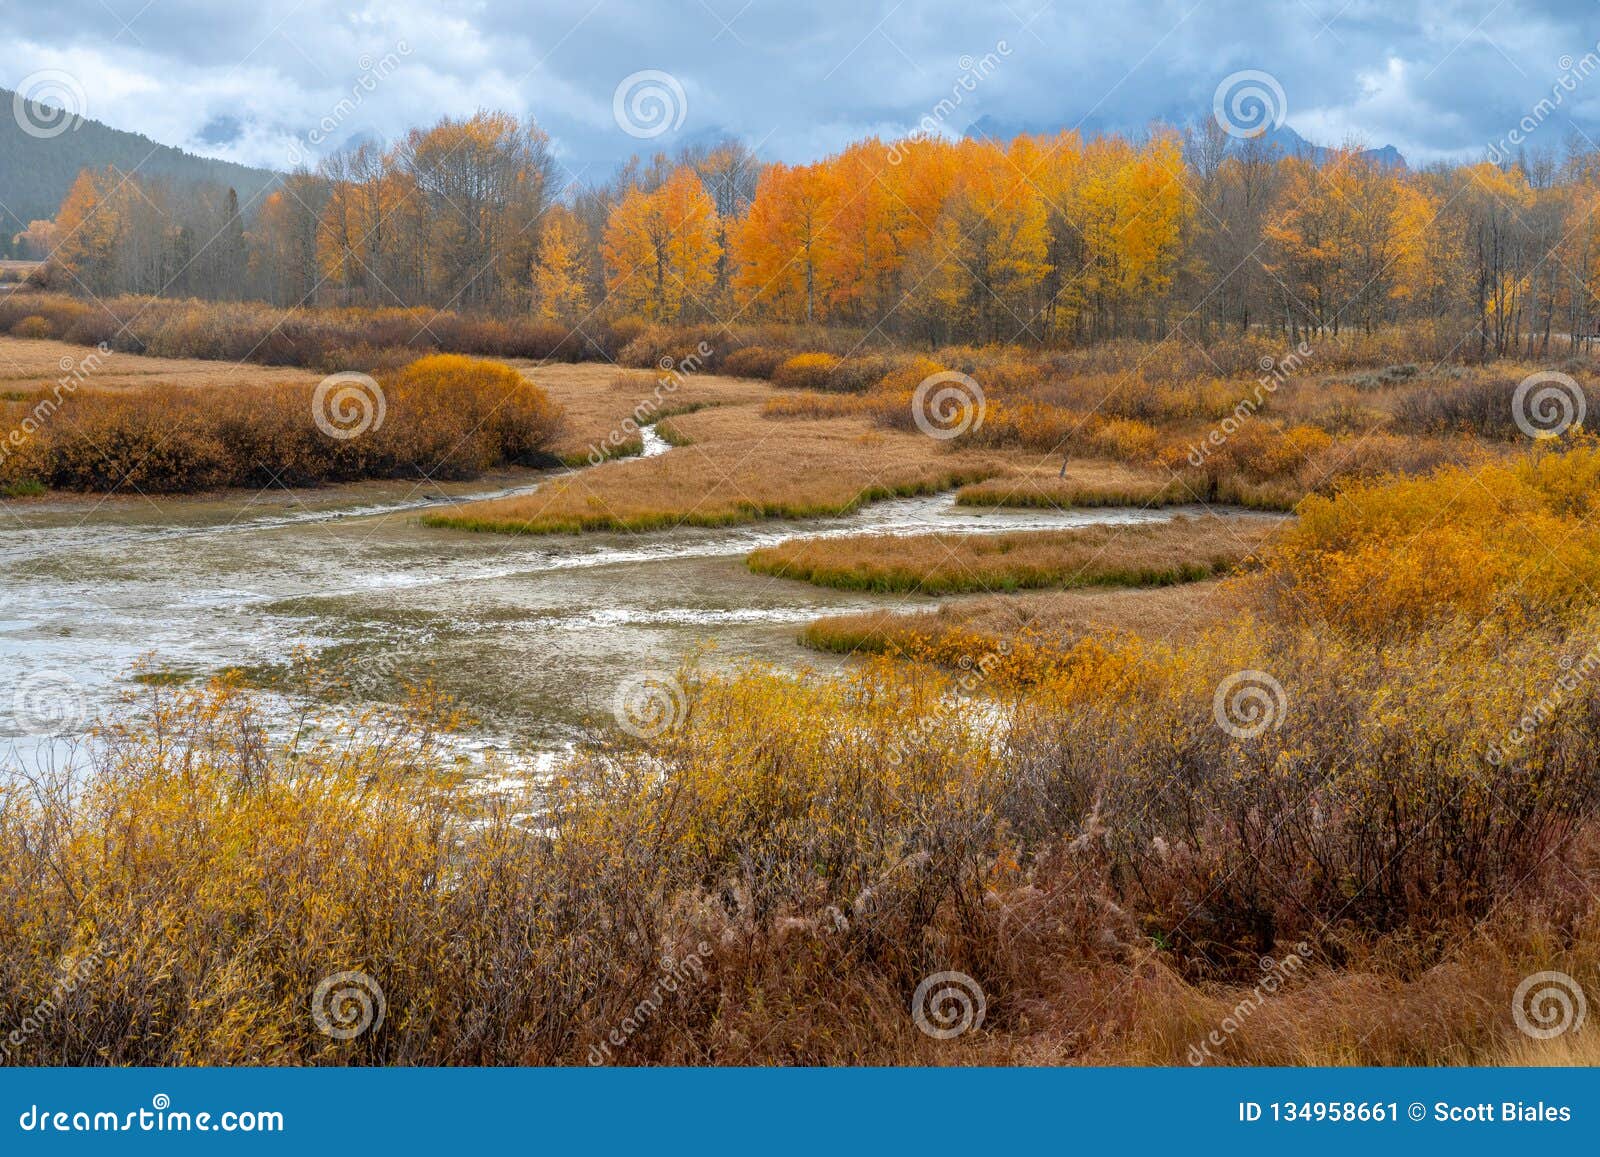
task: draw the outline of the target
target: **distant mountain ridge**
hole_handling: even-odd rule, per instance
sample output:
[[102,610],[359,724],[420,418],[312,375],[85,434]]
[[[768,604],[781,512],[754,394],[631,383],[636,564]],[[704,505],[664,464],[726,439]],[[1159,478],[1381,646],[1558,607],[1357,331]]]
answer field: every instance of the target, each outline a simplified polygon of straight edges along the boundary
[[[1046,126],[1009,122],[985,115],[975,120],[965,133],[968,138],[981,139],[1008,140],[1020,135],[1052,135],[1069,126],[1063,125]],[[1322,163],[1333,149],[1310,142],[1286,124],[1268,129],[1260,137],[1267,145],[1278,149],[1287,155],[1308,155],[1318,163]],[[1361,155],[1370,157],[1384,165],[1401,169],[1408,168],[1406,159],[1392,144],[1363,150]],[[1075,127],[1085,136],[1103,135],[1119,130],[1096,121],[1086,121]]]
[[[13,112],[16,93],[0,88],[0,256],[8,252],[11,236],[25,229],[31,220],[53,218],[64,196],[82,169],[110,166],[179,183],[208,183],[235,189],[242,205],[249,206],[280,179],[279,173],[194,155],[174,147],[159,144],[140,134],[118,130],[91,119],[76,117],[68,129],[52,137],[37,137],[25,132]],[[56,110],[26,102],[37,115],[34,123],[47,124],[60,113]]]

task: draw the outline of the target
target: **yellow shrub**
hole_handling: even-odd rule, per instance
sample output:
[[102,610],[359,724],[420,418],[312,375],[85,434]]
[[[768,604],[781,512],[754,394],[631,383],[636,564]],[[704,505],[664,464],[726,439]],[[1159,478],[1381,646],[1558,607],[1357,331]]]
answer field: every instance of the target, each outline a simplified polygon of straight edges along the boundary
[[1161,439],[1159,431],[1145,422],[1129,419],[1113,419],[1100,427],[1092,436],[1092,444],[1102,452],[1121,460],[1140,462],[1149,460],[1154,456]]
[[900,360],[897,364],[893,365],[875,388],[879,391],[897,395],[904,394],[908,400],[918,385],[928,377],[949,368],[923,355],[914,355]]
[[987,405],[983,425],[979,432],[982,440],[998,444],[1014,444],[1037,450],[1058,450],[1083,435],[1092,425],[1088,414],[1045,403],[1029,400],[1010,402],[990,400]]
[[840,365],[841,360],[833,355],[819,352],[794,355],[783,362],[772,375],[773,384],[782,388],[822,390],[828,387],[831,375]]
[[1410,631],[1462,615],[1471,620],[1559,617],[1594,602],[1600,586],[1600,530],[1587,520],[1596,505],[1594,484],[1600,477],[1600,451],[1586,449],[1510,464],[1445,468],[1423,478],[1352,485],[1335,498],[1310,497],[1301,504],[1298,519],[1269,558],[1268,569],[1286,614],[1326,621],[1357,634],[1378,635]]

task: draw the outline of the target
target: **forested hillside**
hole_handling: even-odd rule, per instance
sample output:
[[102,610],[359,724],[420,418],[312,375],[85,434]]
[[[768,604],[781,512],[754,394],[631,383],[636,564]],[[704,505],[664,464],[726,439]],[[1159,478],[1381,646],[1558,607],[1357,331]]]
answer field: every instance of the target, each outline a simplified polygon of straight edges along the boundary
[[[278,180],[278,173],[192,155],[174,147],[158,144],[143,135],[117,130],[93,120],[77,118],[70,129],[46,138],[27,134],[15,116],[0,116],[0,254],[9,254],[13,236],[26,228],[32,220],[53,218],[81,169],[114,166],[124,172],[136,171],[142,178],[185,184],[204,183],[233,188],[246,210],[261,192]],[[17,94],[0,88],[0,108],[9,113]],[[48,123],[48,117],[39,117],[37,123]]]

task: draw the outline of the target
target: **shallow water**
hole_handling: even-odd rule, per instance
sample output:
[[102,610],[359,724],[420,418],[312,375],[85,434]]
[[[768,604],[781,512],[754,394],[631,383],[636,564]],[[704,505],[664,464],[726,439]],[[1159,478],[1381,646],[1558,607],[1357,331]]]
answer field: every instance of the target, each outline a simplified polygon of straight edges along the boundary
[[368,702],[396,702],[406,682],[431,676],[479,720],[471,746],[549,752],[563,749],[588,721],[606,719],[618,684],[643,669],[672,670],[686,654],[711,643],[710,664],[758,660],[789,666],[833,667],[841,660],[802,650],[793,640],[800,624],[820,615],[881,607],[928,607],[934,598],[842,592],[751,574],[742,562],[748,551],[796,536],[940,531],[986,532],[1164,520],[1175,511],[1104,510],[1060,512],[956,507],[950,495],[885,501],[842,518],[767,522],[743,527],[561,536],[502,536],[423,527],[418,512],[451,496],[495,496],[529,490],[542,476],[524,474],[424,490],[400,482],[213,499],[84,501],[0,504],[0,749],[30,763],[54,742],[39,737],[80,732],[89,718],[113,715],[138,661],[157,671],[202,676],[229,667],[279,670],[295,647],[305,647]]

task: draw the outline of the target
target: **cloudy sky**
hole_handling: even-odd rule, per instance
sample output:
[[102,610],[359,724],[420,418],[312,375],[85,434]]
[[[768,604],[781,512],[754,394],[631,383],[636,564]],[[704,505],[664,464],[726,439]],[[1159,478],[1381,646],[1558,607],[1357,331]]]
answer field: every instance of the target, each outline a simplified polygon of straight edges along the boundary
[[[366,4],[301,0],[0,0],[0,87],[29,86],[98,120],[208,155],[279,169],[365,136],[391,139],[413,125],[486,107],[534,115],[555,138],[561,159],[580,178],[598,177],[625,156],[727,132],[742,135],[772,160],[819,156],[867,134],[900,135],[928,119],[940,131],[959,134],[980,116],[1001,127],[1139,128],[1153,120],[1209,116],[1223,78],[1249,69],[1276,82],[1285,123],[1316,143],[1394,144],[1414,164],[1445,158],[1477,158],[1530,115],[1538,123],[1529,143],[1557,147],[1572,130],[1600,139],[1600,6],[1593,0],[1250,0],[663,0],[383,0]],[[1554,113],[1533,111],[1555,92],[1561,97]]]

